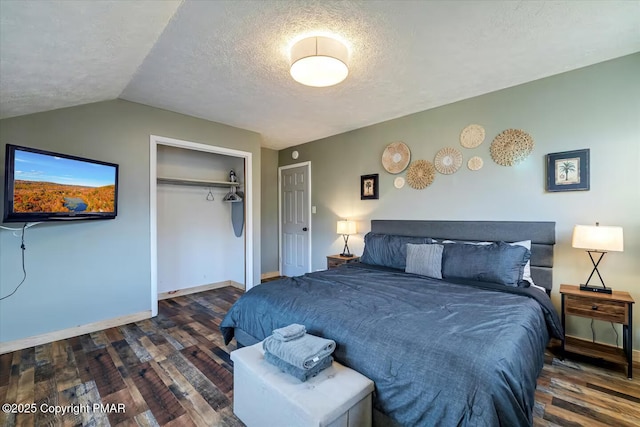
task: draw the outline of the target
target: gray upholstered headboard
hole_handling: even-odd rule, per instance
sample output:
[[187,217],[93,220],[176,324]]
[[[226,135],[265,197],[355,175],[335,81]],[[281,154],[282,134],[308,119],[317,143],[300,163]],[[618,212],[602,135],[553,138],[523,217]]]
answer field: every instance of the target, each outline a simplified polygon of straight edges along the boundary
[[443,221],[421,220],[371,220],[371,231],[380,234],[390,234],[408,236],[430,237],[438,240],[445,239],[471,241],[499,241],[512,242],[526,240],[532,240],[531,257],[531,273],[535,284],[544,287],[548,294],[552,288],[553,253],[555,241],[555,222],[485,221]]

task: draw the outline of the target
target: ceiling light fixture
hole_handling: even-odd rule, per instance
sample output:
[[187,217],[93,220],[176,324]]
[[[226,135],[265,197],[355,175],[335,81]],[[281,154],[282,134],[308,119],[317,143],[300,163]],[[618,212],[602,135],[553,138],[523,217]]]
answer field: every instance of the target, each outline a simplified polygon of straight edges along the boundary
[[340,83],[347,77],[349,70],[347,65],[348,55],[348,49],[344,44],[337,40],[328,37],[318,36],[303,39],[294,44],[291,49],[291,64],[290,73],[294,80],[304,85],[316,87],[325,87],[334,85]]

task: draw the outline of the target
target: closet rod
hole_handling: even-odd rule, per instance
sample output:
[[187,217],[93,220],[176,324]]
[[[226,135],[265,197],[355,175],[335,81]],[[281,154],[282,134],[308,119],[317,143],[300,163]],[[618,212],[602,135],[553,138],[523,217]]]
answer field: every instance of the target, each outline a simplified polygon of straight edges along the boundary
[[204,187],[223,187],[238,186],[241,184],[238,182],[218,181],[206,180],[201,180],[180,178],[164,177],[158,177],[156,181],[160,184],[183,185],[197,186]]

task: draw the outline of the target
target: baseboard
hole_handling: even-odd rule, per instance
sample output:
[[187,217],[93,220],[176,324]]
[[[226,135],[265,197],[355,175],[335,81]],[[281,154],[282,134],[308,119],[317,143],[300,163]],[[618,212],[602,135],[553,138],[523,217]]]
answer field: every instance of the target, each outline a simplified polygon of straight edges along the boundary
[[[640,350],[632,350],[632,358],[634,362],[640,362]],[[607,343],[603,343],[598,341],[595,341],[599,344],[610,347],[615,348],[616,346]],[[581,337],[570,335],[566,335],[569,337],[579,339],[586,339]]]
[[[227,281],[218,282],[199,286],[172,291],[160,293],[158,295],[158,300],[162,300],[197,293],[228,286],[236,286],[234,281],[226,280]],[[243,289],[245,287],[241,284],[237,284]]]
[[269,279],[272,278],[281,276],[279,271],[274,271],[276,272],[270,272],[261,274],[261,280]]
[[235,287],[244,291],[245,289],[245,285],[241,283],[233,281],[234,280],[229,280],[228,282],[230,286],[231,286]]
[[0,342],[0,354],[7,353],[44,344],[77,336],[127,324],[151,318],[151,310],[141,312],[87,324],[34,336],[12,341],[4,342]]

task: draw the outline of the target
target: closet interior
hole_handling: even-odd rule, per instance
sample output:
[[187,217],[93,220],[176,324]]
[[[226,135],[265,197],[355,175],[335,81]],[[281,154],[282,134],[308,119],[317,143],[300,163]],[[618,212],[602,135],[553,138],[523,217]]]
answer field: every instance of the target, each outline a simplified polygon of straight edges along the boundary
[[170,297],[174,294],[231,285],[245,289],[245,237],[244,228],[245,208],[243,186],[245,179],[245,162],[243,158],[163,145],[157,145],[157,290],[159,299]]

